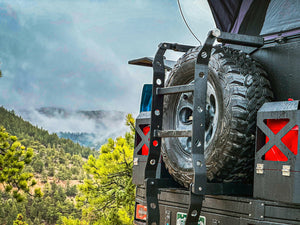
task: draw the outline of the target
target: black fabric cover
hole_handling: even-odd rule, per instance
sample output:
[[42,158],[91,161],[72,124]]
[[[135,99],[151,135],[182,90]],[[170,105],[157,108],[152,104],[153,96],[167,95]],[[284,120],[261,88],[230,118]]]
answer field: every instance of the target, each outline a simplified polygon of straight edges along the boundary
[[298,0],[271,0],[266,15],[264,24],[261,33],[261,35],[272,34],[295,29],[300,28],[300,1]]
[[246,7],[243,9],[241,6],[240,14],[245,10],[248,10],[247,11],[239,27],[238,32],[240,34],[255,35],[259,35],[263,26],[265,19],[266,14],[270,1],[268,0],[253,0],[247,9]]
[[295,29],[300,28],[300,0],[208,0],[216,25],[221,31],[235,33],[254,35],[260,35],[278,33]]
[[234,24],[239,13],[240,8],[242,1],[243,0],[208,0],[215,22],[218,28],[222,31],[226,32],[230,32]]
[[258,35],[260,32],[263,25],[264,20],[266,11],[270,0],[208,0],[209,4],[217,26],[220,30],[226,32],[246,34],[253,35]]

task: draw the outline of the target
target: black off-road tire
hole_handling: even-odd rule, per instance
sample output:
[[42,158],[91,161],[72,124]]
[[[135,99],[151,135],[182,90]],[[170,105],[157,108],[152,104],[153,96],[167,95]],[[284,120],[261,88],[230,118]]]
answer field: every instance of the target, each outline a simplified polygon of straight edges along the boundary
[[[257,110],[266,102],[271,100],[273,96],[267,74],[258,63],[252,60],[249,55],[242,52],[225,47],[216,47],[213,51],[210,59],[208,80],[215,91],[218,104],[218,119],[214,134],[211,140],[205,149],[205,154],[208,180],[215,182],[238,182],[251,183],[253,178],[255,130]],[[193,175],[192,161],[190,153],[183,150],[178,138],[164,138],[162,145],[162,155],[167,169],[174,179],[187,188],[192,181]],[[192,83],[194,76],[195,59],[200,47],[189,51],[179,59],[171,72],[165,86],[172,86]],[[165,96],[164,109],[164,129],[169,130],[176,129],[175,123],[177,114],[176,110],[181,94]]]

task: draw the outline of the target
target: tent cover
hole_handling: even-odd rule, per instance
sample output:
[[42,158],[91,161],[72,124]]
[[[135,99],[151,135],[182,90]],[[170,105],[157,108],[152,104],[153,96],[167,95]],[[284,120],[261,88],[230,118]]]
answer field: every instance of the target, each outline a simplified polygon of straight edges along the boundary
[[265,35],[276,34],[288,31],[296,30],[300,30],[300,0],[208,0],[216,25],[221,31],[235,33],[254,35]]

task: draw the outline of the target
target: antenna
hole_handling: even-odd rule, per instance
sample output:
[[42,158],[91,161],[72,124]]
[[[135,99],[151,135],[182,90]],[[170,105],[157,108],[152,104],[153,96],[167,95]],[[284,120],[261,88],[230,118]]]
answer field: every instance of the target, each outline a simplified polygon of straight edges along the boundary
[[183,14],[180,2],[180,0],[177,0],[180,12],[181,15],[187,27],[191,33],[200,44],[201,45],[202,45],[201,41],[198,39],[191,29],[186,20]]

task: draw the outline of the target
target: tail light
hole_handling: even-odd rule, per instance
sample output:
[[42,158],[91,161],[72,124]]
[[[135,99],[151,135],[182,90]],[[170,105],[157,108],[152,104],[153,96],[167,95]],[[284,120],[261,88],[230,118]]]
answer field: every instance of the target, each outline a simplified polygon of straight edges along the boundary
[[142,220],[145,220],[146,222],[147,214],[147,207],[140,204],[137,204],[136,207],[136,217],[135,215],[136,219]]

